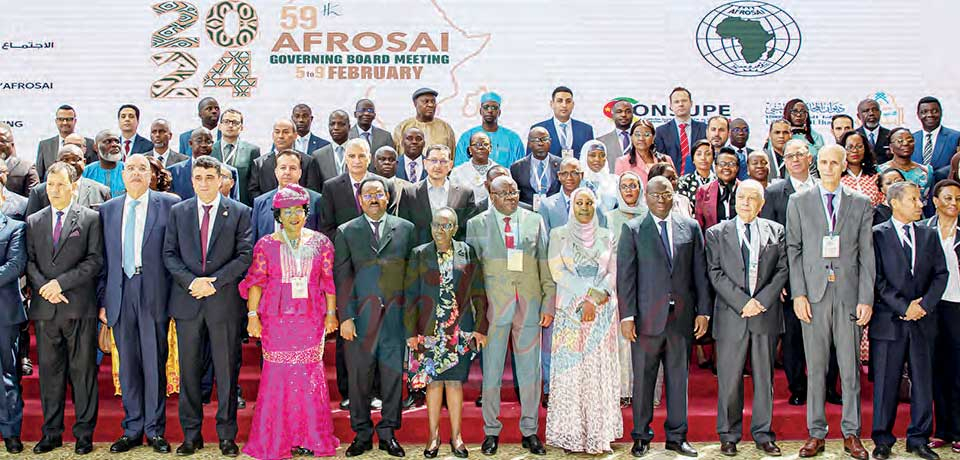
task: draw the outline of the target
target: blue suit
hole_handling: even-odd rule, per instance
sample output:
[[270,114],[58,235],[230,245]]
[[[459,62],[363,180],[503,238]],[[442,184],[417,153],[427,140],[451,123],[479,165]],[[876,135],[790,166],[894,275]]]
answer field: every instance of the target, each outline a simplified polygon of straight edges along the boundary
[[[191,173],[192,167],[192,158],[173,165],[167,168],[172,177],[171,184],[171,192],[177,195],[183,200],[193,198],[195,194],[192,183]],[[230,198],[239,202],[239,187],[238,172],[236,168],[226,165],[231,172],[234,181],[234,185],[230,194]]]
[[[130,152],[125,154],[125,157],[131,155],[139,153],[147,153],[153,151],[155,145],[148,139],[143,137],[138,134],[135,134],[133,141],[131,144]],[[122,153],[124,150],[123,139],[121,139],[121,143],[120,147]]]
[[[520,195],[518,199],[522,202],[532,206],[534,196],[537,192],[534,187],[531,179],[532,154],[528,154],[510,166],[511,176],[517,184]],[[561,158],[557,156],[548,155],[546,160],[549,160],[549,168],[545,173],[545,180],[546,196],[550,196],[560,191],[560,183],[558,179],[557,174],[560,168]]]
[[180,200],[173,194],[151,191],[148,196],[147,207],[142,239],[140,272],[128,278],[123,269],[123,235],[129,215],[125,205],[126,195],[114,198],[101,205],[99,210],[104,236],[104,264],[100,276],[98,294],[100,304],[106,309],[107,323],[113,330],[119,354],[123,360],[119,377],[125,414],[122,425],[125,435],[138,439],[145,433],[147,437],[164,436],[166,418],[165,411],[167,343],[168,322],[167,303],[171,285],[171,276],[162,262],[165,234],[170,208]]
[[691,119],[691,123],[689,140],[690,151],[685,165],[681,165],[682,153],[680,147],[680,141],[677,124],[675,119],[668,122],[657,127],[655,131],[655,147],[656,151],[670,156],[678,169],[677,176],[693,172],[695,169],[693,162],[693,144],[700,139],[705,139],[707,127],[705,123]]
[[[192,157],[192,149],[189,144],[189,141],[193,131],[195,128],[182,133],[181,133],[179,137],[179,152],[189,157]],[[216,139],[214,139],[214,142],[221,140],[222,134],[218,129]]]
[[405,155],[399,155],[397,167],[395,176],[413,183],[419,182],[427,177],[426,165],[421,160],[420,176],[415,178],[410,178],[408,173],[407,158]]
[[[251,226],[253,230],[253,241],[257,242],[264,236],[269,235],[275,232],[275,221],[272,205],[273,199],[278,190],[275,189],[257,197],[254,201],[253,212],[251,218]],[[306,220],[305,227],[315,231],[319,231],[319,224],[320,204],[321,194],[309,189],[306,189],[310,196],[309,213]]]
[[[956,152],[956,148],[960,142],[960,131],[954,130],[941,125],[941,127],[936,139],[931,162],[935,173],[934,176],[936,181],[946,178],[949,174],[950,161],[952,157]],[[911,158],[916,163],[923,164],[923,151],[924,133],[921,129],[913,133],[915,144],[914,152]]]
[[4,437],[20,436],[23,410],[23,403],[18,374],[18,342],[20,326],[27,318],[20,292],[19,277],[24,273],[27,262],[26,237],[26,224],[0,214],[0,253],[4,256],[0,264],[0,302],[4,307],[0,312],[0,370],[2,370],[2,382],[0,398],[0,434]]
[[[595,138],[592,126],[586,123],[571,118],[569,122],[571,123],[572,139],[571,147],[573,150],[574,157],[579,158],[580,151],[584,143]],[[531,129],[537,127],[545,128],[549,133],[551,140],[550,155],[562,156],[561,149],[560,138],[557,132],[554,122],[554,118],[551,117],[532,126]]]

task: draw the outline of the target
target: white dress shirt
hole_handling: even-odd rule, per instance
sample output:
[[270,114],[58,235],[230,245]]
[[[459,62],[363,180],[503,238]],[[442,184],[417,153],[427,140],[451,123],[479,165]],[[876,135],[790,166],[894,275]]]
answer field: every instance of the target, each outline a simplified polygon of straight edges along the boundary
[[334,157],[336,168],[338,173],[342,173],[345,172],[345,148],[343,144],[337,144],[335,141],[331,140],[330,144]]
[[437,187],[432,184],[429,179],[426,179],[427,183],[428,198],[430,203],[431,209],[434,211],[439,208],[447,206],[450,187],[450,183],[449,179],[445,179],[443,185]]
[[[931,151],[935,153],[937,139],[940,131],[941,131],[942,125],[939,125],[938,127],[928,133],[931,135]],[[921,129],[921,140],[920,138],[921,146],[921,154],[925,145],[926,139],[928,132]]]
[[[72,199],[71,202],[62,210],[63,214],[61,218],[61,231],[67,231],[66,224],[66,220],[69,213],[73,203]],[[52,216],[51,223],[51,237],[56,226],[57,216],[57,209],[51,205]]]
[[[694,154],[693,153],[692,124],[693,119],[691,117],[684,121],[679,119],[675,117],[674,120],[676,124],[677,128],[677,146],[680,147],[680,140],[682,135],[680,127],[681,123],[686,125],[684,130],[688,140],[688,144],[690,148],[690,155]],[[678,167],[683,168],[683,164]]]
[[[148,204],[149,204],[150,191],[149,189],[137,200],[138,204],[135,210],[134,246],[134,264],[137,268],[142,266],[142,248]],[[126,235],[127,215],[130,208],[130,203],[135,200],[129,195],[125,195],[125,198],[122,210],[121,227],[120,231],[121,237],[121,249],[126,241]],[[211,209],[211,213],[215,212]]]
[[[960,264],[955,249],[955,237],[956,227],[953,234],[944,238],[939,238],[946,262],[949,274],[947,285],[941,300],[960,304]],[[939,237],[941,229],[939,225],[936,228]]]
[[508,216],[501,213],[491,204],[491,208],[495,214],[498,224],[498,228],[501,238],[505,242],[505,238],[506,234],[505,227],[506,224],[504,220],[505,217],[510,217],[511,232],[514,236],[515,248],[519,249],[520,235],[520,212],[516,211],[511,215]]
[[309,154],[311,152],[308,152],[310,138],[312,133],[308,132],[305,136],[299,137],[295,140],[294,148],[300,152]]
[[202,245],[206,246],[210,239],[210,235],[212,234],[222,194],[217,193],[214,199],[211,203],[204,203],[198,196],[197,199],[198,225],[198,229],[201,229],[203,224],[204,211],[203,207],[208,204],[211,205],[209,226],[206,234],[201,242]]
[[789,176],[789,180],[790,180],[795,192],[801,192],[813,187],[816,186],[816,180],[812,175],[808,175],[807,179],[805,181],[801,181],[792,176]]
[[[423,156],[421,155],[415,159],[411,159],[408,157],[404,156],[403,161],[403,165],[404,173],[408,175],[407,180],[413,183],[419,182],[420,175],[421,175],[424,167],[423,162]],[[411,177],[410,172],[410,166],[411,164],[415,165],[414,169],[414,173]]]
[[[891,219],[901,244],[901,246],[909,247],[911,252],[911,260],[909,261],[911,266],[911,273],[913,275],[916,258],[916,247],[915,243],[916,239],[916,235],[913,222],[909,224],[896,220],[898,219],[892,217]],[[908,225],[909,236],[904,231],[904,226]]]
[[[384,229],[385,215],[380,218],[380,220],[376,221],[364,213],[363,214],[369,225],[372,232],[376,232],[376,239],[379,241],[383,234]],[[380,223],[379,228],[375,227],[374,224],[376,222]]]
[[745,269],[747,270],[749,282],[748,290],[751,295],[756,292],[758,276],[758,270],[760,246],[760,241],[758,220],[754,219],[750,224],[751,235],[748,241],[745,234],[746,224],[738,215],[735,219],[739,242],[742,247],[745,242],[749,250],[749,264],[745,263]]

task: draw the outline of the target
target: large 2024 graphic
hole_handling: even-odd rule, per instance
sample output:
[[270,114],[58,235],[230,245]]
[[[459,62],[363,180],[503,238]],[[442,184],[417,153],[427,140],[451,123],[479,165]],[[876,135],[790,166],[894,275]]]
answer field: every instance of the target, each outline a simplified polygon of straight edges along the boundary
[[[211,42],[225,50],[203,77],[202,87],[232,88],[234,97],[249,97],[258,80],[251,75],[251,54],[249,49],[240,49],[250,44],[257,35],[259,24],[257,13],[251,5],[241,0],[223,0],[215,4],[207,11],[204,29]],[[151,48],[172,49],[152,54],[152,61],[159,67],[169,64],[175,65],[176,69],[151,84],[150,93],[152,98],[198,98],[200,93],[199,87],[185,84],[198,70],[198,59],[189,49],[200,48],[200,37],[185,34],[200,20],[198,8],[192,3],[181,1],[167,1],[152,5],[153,11],[160,16],[172,13],[177,14],[177,19],[152,33]],[[239,27],[235,34],[229,35],[226,30],[225,21],[232,12],[238,17]]]

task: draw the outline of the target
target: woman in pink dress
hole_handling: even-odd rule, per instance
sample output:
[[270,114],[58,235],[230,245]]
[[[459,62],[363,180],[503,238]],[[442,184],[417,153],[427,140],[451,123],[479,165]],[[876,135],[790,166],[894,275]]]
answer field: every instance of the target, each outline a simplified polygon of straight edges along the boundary
[[646,186],[648,171],[652,165],[663,162],[673,164],[672,160],[669,156],[656,152],[654,146],[655,128],[651,122],[641,118],[630,127],[630,134],[631,144],[615,162],[615,174],[620,175],[627,171],[631,171],[638,175],[644,187]]
[[324,336],[338,328],[335,309],[335,288],[332,275],[334,255],[333,245],[323,234],[303,228],[308,211],[309,196],[303,188],[294,183],[279,190],[274,197],[273,206],[276,220],[281,223],[282,229],[259,240],[255,245],[253,263],[239,288],[243,297],[248,299],[248,335],[261,338],[263,347],[263,365],[257,401],[248,441],[243,450],[245,454],[258,459],[280,459],[304,455],[333,456],[340,443],[334,434],[323,362]]

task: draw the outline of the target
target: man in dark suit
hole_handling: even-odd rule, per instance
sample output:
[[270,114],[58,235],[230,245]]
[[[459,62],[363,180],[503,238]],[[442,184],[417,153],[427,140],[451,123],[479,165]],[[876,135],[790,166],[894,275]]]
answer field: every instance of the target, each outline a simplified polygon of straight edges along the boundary
[[186,155],[180,153],[172,149],[169,144],[172,136],[168,121],[158,117],[151,125],[151,129],[150,133],[153,146],[153,150],[146,153],[149,156],[153,156],[157,158],[165,168],[188,159]]
[[[294,106],[292,110],[291,119],[295,126],[296,138],[293,144],[292,148],[300,152],[309,154],[329,144],[329,141],[313,134],[311,131],[313,119],[312,110],[308,105],[300,103]],[[274,145],[273,151],[279,151],[279,147]]]
[[[390,191],[381,177],[368,177],[360,183],[360,203],[364,214],[338,227],[335,239],[334,277],[336,281],[338,314],[341,319],[341,335],[346,342],[344,347],[349,369],[349,385],[351,429],[357,434],[345,453],[349,457],[360,455],[372,449],[373,424],[370,418],[370,402],[373,392],[374,367],[379,370],[382,399],[381,421],[376,426],[379,448],[392,456],[404,457],[404,451],[393,434],[401,426],[401,377],[406,337],[403,321],[404,279],[407,257],[415,245],[415,228],[410,222],[387,213]],[[364,140],[355,140],[368,147]]]
[[149,152],[153,150],[154,146],[151,141],[139,135],[137,131],[139,124],[140,111],[138,107],[132,104],[122,104],[118,110],[118,121],[120,132],[120,148],[124,162],[132,154]]
[[0,312],[0,372],[2,376],[0,407],[0,434],[3,438],[7,452],[13,454],[22,452],[23,445],[20,439],[23,410],[23,402],[19,379],[18,341],[21,327],[27,320],[20,289],[20,276],[24,273],[27,262],[26,224],[4,215],[0,215],[0,252],[3,256],[0,260],[0,303],[5,306]]
[[398,161],[396,176],[415,184],[427,178],[427,172],[424,163],[422,154],[425,147],[425,135],[419,128],[411,127],[405,130],[401,141],[403,154]]
[[[111,198],[110,189],[104,185],[90,179],[81,177],[85,166],[80,147],[68,144],[59,150],[59,160],[73,167],[76,172],[76,185],[75,200],[78,205],[95,210],[104,202]],[[47,184],[42,182],[30,192],[27,202],[26,215],[28,216],[50,205],[46,190]]]
[[527,148],[531,153],[510,166],[511,175],[519,188],[521,202],[532,206],[535,212],[539,211],[540,204],[543,199],[560,191],[560,183],[557,177],[560,169],[561,157],[550,154],[552,139],[546,128],[537,126],[531,129],[528,135]]
[[380,147],[387,146],[396,149],[392,136],[389,132],[378,127],[373,126],[373,123],[376,118],[376,111],[375,106],[372,100],[363,98],[357,101],[354,115],[356,119],[356,124],[349,130],[349,139],[361,138],[367,141],[371,148],[371,152],[376,152]]
[[33,450],[37,454],[49,452],[62,445],[63,422],[67,378],[71,382],[76,418],[72,431],[77,440],[75,452],[82,455],[93,451],[92,439],[97,417],[98,404],[96,352],[97,348],[97,292],[95,280],[103,264],[103,238],[98,214],[72,202],[76,170],[66,163],[59,162],[49,167],[46,191],[51,205],[27,218],[28,255],[27,276],[33,295],[28,316],[35,324],[39,363],[41,399],[44,417],[43,437]]
[[691,147],[696,141],[706,138],[707,127],[705,123],[692,119],[690,113],[692,105],[692,94],[686,88],[676,87],[671,92],[669,98],[670,108],[674,115],[672,120],[656,128],[654,145],[657,152],[669,155],[678,169],[678,175],[694,172],[693,158]]
[[39,182],[37,171],[33,163],[29,160],[17,156],[16,148],[12,128],[7,124],[0,121],[0,158],[6,161],[8,170],[7,179],[7,188],[16,193],[27,198],[31,189],[35,187]]
[[889,149],[889,140],[890,130],[880,125],[881,112],[879,104],[876,100],[868,98],[860,101],[857,107],[857,117],[862,124],[856,130],[865,136],[876,156],[876,164],[882,164],[892,159]]
[[544,128],[549,136],[555,142],[547,146],[550,154],[558,157],[571,156],[578,158],[583,144],[590,140],[594,139],[593,128],[589,124],[571,118],[574,107],[573,92],[569,87],[559,86],[552,91],[550,105],[554,114],[552,118],[542,121],[532,126],[531,129],[538,127]]
[[[663,364],[667,399],[667,418],[664,424],[666,435],[666,448],[685,456],[697,456],[697,452],[687,441],[687,387],[691,345],[691,330],[696,338],[706,335],[712,311],[702,233],[696,221],[671,212],[673,208],[673,187],[665,177],[654,177],[648,182],[645,192],[649,213],[645,219],[633,219],[626,224],[619,240],[617,263],[617,282],[622,334],[630,341],[634,376],[633,405],[634,428],[631,434],[634,442],[631,452],[634,456],[641,456],[647,453],[654,434],[650,426],[653,418],[653,400],[658,368]],[[655,258],[654,264],[643,256]]]
[[27,198],[13,192],[6,188],[6,184],[9,171],[4,160],[0,159],[0,213],[12,218],[17,221],[24,222],[26,217]]
[[240,452],[234,441],[237,434],[237,389],[241,324],[246,307],[237,287],[252,258],[253,243],[250,222],[250,209],[241,203],[221,196],[219,190],[221,179],[219,161],[211,157],[194,158],[192,180],[197,195],[173,206],[169,215],[164,244],[164,263],[174,279],[168,305],[170,316],[176,319],[181,380],[179,414],[185,442],[177,449],[177,455],[190,455],[203,446],[201,431],[203,415],[201,400],[201,381],[204,371],[202,355],[203,345],[209,341],[216,380],[218,384],[216,423],[221,454],[236,457]]
[[[58,150],[67,143],[67,139],[70,135],[75,134],[75,129],[78,118],[75,109],[68,105],[62,105],[56,110],[55,119],[58,130],[58,135],[42,140],[38,145],[37,157],[35,163],[39,181],[45,181],[47,169],[58,160]],[[90,163],[98,159],[93,139],[80,136],[81,146],[86,163]]]
[[951,159],[955,153],[960,142],[960,131],[942,126],[942,106],[937,98],[930,96],[925,96],[918,101],[917,115],[921,123],[922,129],[913,133],[915,143],[914,152],[911,158],[914,162],[934,167],[936,181],[948,177]]
[[[738,157],[741,161],[740,179],[743,180],[749,176],[746,165],[747,159],[754,150],[746,145],[749,139],[749,127],[745,120],[741,118],[735,118],[728,123],[730,128],[729,139],[729,146],[736,152]],[[772,174],[768,174],[768,177],[776,177]]]
[[900,381],[905,363],[909,360],[911,379],[910,395],[911,417],[906,433],[906,451],[928,460],[936,460],[940,457],[927,446],[933,427],[933,358],[938,325],[936,308],[946,288],[949,274],[937,230],[928,226],[915,224],[922,216],[922,203],[919,187],[910,181],[894,183],[888,188],[887,199],[893,214],[891,219],[873,228],[873,242],[877,268],[875,312],[870,323],[871,362],[875,384],[873,398],[874,411],[872,437],[875,444],[874,459],[887,460],[896,439],[892,432],[896,419]]
[[112,328],[118,352],[122,359],[119,378],[125,415],[122,425],[124,434],[110,447],[111,453],[126,452],[142,444],[144,435],[156,453],[170,453],[170,444],[164,439],[166,416],[165,408],[168,315],[167,304],[171,281],[170,275],[165,266],[156,262],[162,260],[166,226],[170,209],[179,199],[173,195],[150,191],[151,167],[144,154],[132,154],[127,159],[123,173],[126,194],[104,203],[99,210],[104,240],[104,268],[100,274],[100,289],[101,321]]
[[718,400],[717,430],[721,441],[721,453],[728,456],[736,455],[738,443],[742,438],[744,367],[748,354],[752,365],[753,393],[751,435],[758,449],[767,455],[778,456],[782,453],[776,443],[772,425],[774,360],[777,338],[783,331],[783,316],[780,295],[788,277],[784,230],[783,226],[775,222],[757,217],[763,205],[764,188],[758,181],[748,180],[738,184],[735,219],[724,221],[707,230],[705,238],[708,275],[716,294],[713,333],[717,348]]
[[[424,156],[424,161],[428,175],[426,179],[406,189],[400,201],[399,216],[413,223],[416,229],[415,238],[416,246],[432,241],[431,225],[434,210],[444,207],[455,209],[459,222],[466,222],[476,214],[473,189],[449,180],[448,175],[452,167],[449,148],[442,144],[435,144],[428,147]],[[465,226],[453,237],[462,242],[466,230]]]
[[239,201],[250,207],[253,203],[253,199],[250,195],[248,186],[253,162],[260,156],[260,148],[248,142],[238,139],[243,129],[243,114],[235,109],[226,109],[221,115],[219,127],[223,137],[214,144],[210,155],[227,165],[236,169],[237,173],[236,185],[239,191]]
[[[253,242],[259,241],[263,236],[272,234],[277,231],[279,223],[275,219],[272,205],[274,196],[280,189],[288,185],[298,183],[302,173],[299,153],[294,150],[285,150],[277,153],[275,173],[279,184],[277,189],[268,192],[258,197],[254,202],[253,212],[251,220],[253,231]],[[308,189],[307,191],[310,197],[309,210],[306,220],[305,227],[315,231],[319,229],[319,221],[321,194]]]
[[[201,121],[201,127],[206,128],[211,134],[212,138],[216,141],[221,139],[222,133],[217,129],[220,115],[220,106],[216,99],[209,97],[204,97],[198,103],[198,115]],[[190,129],[180,134],[179,139],[179,149],[181,153],[189,157],[194,157],[192,148],[190,144],[190,140],[195,129]]]
[[[260,157],[253,161],[248,186],[251,200],[269,191],[276,189],[278,185],[274,170],[276,166],[276,152],[294,148],[296,133],[294,123],[289,119],[279,119],[274,123],[272,136],[274,145],[274,150],[267,154]],[[313,159],[308,153],[297,150],[300,154],[303,173],[299,182],[301,186],[318,192],[322,188],[319,169]]]
[[[193,164],[199,157],[208,156],[212,153],[212,148],[214,143],[212,134],[205,128],[201,127],[194,130],[194,134],[189,140],[193,157],[183,162],[171,166],[167,168],[171,175],[171,192],[177,195],[182,199],[193,198],[195,191],[192,182],[192,174]],[[234,200],[239,200],[238,171],[231,166],[226,165],[231,172],[234,180],[234,186],[232,189],[230,198]]]
[[[331,136],[332,143],[328,143],[322,147],[314,151],[309,152],[314,161],[319,172],[322,188],[322,183],[339,175],[345,171],[344,164],[344,145],[349,138],[350,123],[349,116],[344,110],[336,110],[330,113],[328,124],[328,130]],[[318,190],[322,193],[322,189]]]

